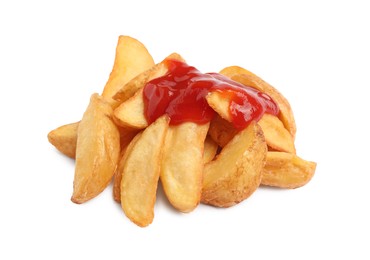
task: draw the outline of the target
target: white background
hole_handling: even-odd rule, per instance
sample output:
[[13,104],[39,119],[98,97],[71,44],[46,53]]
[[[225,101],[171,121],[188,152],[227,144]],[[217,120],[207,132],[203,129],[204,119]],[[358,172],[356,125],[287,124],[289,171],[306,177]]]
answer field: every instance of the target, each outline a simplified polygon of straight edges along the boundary
[[[231,1],[134,1],[104,1],[100,4],[89,1],[0,1],[0,120],[1,151],[0,176],[0,259],[230,259],[370,259],[369,168],[370,154],[369,127],[370,47],[369,32],[370,16],[366,1]],[[47,141],[47,132],[60,125],[80,120],[92,92],[101,92],[112,67],[117,39],[120,34],[134,36],[145,44],[157,62],[172,52],[177,51],[191,64],[205,72],[216,71],[230,65],[238,65],[249,69],[279,89],[289,100],[295,113],[298,130],[296,140],[297,151],[301,158],[318,162],[316,175],[306,187],[293,190],[261,188],[246,201],[230,209],[219,209],[201,205],[191,214],[179,213],[171,208],[160,190],[157,201],[154,222],[148,228],[139,228],[129,221],[111,197],[111,186],[98,197],[82,206],[70,202],[75,162],[59,154]]]

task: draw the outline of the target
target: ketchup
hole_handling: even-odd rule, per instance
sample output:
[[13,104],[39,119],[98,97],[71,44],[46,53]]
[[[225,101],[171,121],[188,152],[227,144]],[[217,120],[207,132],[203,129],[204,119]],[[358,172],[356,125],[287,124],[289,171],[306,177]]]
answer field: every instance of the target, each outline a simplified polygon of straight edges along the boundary
[[257,121],[266,113],[276,115],[280,112],[277,104],[267,95],[251,87],[243,85],[217,73],[202,73],[195,68],[183,62],[169,59],[165,61],[168,68],[167,74],[161,77],[153,79],[145,85],[143,93],[145,109],[145,117],[150,124],[165,113],[170,117],[170,124],[175,125],[188,121],[203,124],[209,122],[215,115],[215,111],[207,104],[206,97],[209,92],[217,91],[231,99],[231,102],[229,107],[234,127],[239,130],[243,129],[253,120]]

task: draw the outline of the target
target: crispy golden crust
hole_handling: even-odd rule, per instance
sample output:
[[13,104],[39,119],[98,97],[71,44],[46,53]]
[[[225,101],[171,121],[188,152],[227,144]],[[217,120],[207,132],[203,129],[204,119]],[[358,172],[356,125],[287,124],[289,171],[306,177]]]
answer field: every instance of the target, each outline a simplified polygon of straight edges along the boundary
[[279,119],[275,116],[268,114],[264,114],[262,118],[258,122],[262,129],[263,130],[267,145],[271,148],[277,151],[287,152],[295,154],[295,148],[294,141],[291,135]]
[[97,94],[93,94],[90,99],[90,103],[85,112],[78,128],[78,135],[76,151],[76,161],[75,174],[73,186],[73,194],[71,200],[76,203],[83,203],[93,198],[103,191],[112,179],[119,158],[120,148],[120,134],[118,129],[111,119],[113,111],[110,105],[101,97]]
[[267,157],[266,164],[263,170],[262,179],[262,184],[265,185],[283,188],[297,188],[302,186],[308,183],[314,175],[316,167],[316,163],[314,162],[306,161],[295,155],[290,153],[278,152],[268,152]]
[[127,153],[122,170],[122,176],[120,189],[121,197],[121,206],[127,217],[133,222],[139,226],[144,227],[152,223],[154,216],[154,206],[156,198],[156,193],[159,176],[160,165],[162,153],[163,143],[168,128],[169,120],[167,116],[162,116],[144,130],[133,145],[131,150]]
[[145,128],[148,126],[148,122],[146,119],[144,112],[143,89],[140,90],[127,100],[119,105],[114,111],[114,117],[115,123],[124,128],[140,130]]
[[215,160],[205,165],[204,173],[202,197],[201,202],[207,204],[219,207],[230,207],[242,201],[247,198],[257,189],[260,184],[262,175],[262,169],[265,163],[267,148],[261,128],[253,121],[248,127],[237,134],[223,149]]
[[102,96],[110,103],[112,107],[118,106],[119,102],[113,99],[112,98],[122,86],[123,86],[133,78],[144,71],[150,68],[155,64],[152,57],[146,48],[142,43],[135,39],[131,37],[127,36],[120,36],[117,43],[115,59],[113,67],[108,80],[106,84],[102,93]]
[[77,134],[79,122],[75,122],[77,123],[73,123],[61,126],[49,132],[48,137],[49,142],[53,145],[55,146],[55,148],[65,155],[69,157],[74,159],[76,155]]
[[161,172],[160,176],[164,191],[171,204],[177,209],[182,212],[190,212],[198,205],[200,200],[202,187],[203,163],[203,157],[204,141],[208,132],[209,124],[200,125],[190,122],[186,122],[181,124],[170,126],[167,132],[164,144],[163,157],[161,163]]
[[120,159],[114,175],[113,188],[113,197],[116,202],[120,203],[121,201],[121,192],[120,192],[122,176],[123,168],[125,164],[128,155],[131,153],[134,146],[139,138],[141,134],[141,132],[140,132],[136,134],[128,145],[123,147],[121,150]]

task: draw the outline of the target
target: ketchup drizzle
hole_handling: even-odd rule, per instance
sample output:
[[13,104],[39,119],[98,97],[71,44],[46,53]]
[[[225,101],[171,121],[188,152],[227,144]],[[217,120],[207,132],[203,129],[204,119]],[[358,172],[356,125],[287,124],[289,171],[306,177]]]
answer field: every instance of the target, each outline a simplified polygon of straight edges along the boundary
[[243,85],[217,73],[202,73],[195,68],[183,62],[169,59],[165,61],[168,68],[168,73],[162,77],[156,78],[150,81],[145,85],[143,93],[146,120],[150,123],[154,122],[160,115],[167,114],[170,118],[170,124],[175,125],[189,121],[201,124],[208,123],[215,115],[215,111],[207,104],[206,97],[209,92],[218,91],[232,100],[229,107],[232,118],[232,122],[235,128],[240,130],[245,128],[250,122],[254,120],[258,121],[265,113],[276,115],[280,112],[276,103],[268,95],[248,86]]

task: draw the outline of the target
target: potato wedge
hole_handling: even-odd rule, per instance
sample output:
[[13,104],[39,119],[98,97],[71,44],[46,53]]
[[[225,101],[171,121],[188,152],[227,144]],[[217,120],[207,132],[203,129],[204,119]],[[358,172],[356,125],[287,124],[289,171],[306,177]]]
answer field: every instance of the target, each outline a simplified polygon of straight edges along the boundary
[[109,103],[97,94],[92,94],[89,104],[78,127],[78,135],[76,151],[76,161],[75,174],[73,186],[73,194],[71,200],[75,203],[83,203],[93,198],[102,192],[109,183],[113,176],[119,158],[120,148],[120,134],[118,129],[111,119],[113,111]]
[[[137,40],[128,36],[119,36],[119,37],[116,49],[115,59],[112,71],[106,84],[103,91],[102,95],[114,108],[120,103],[112,99],[112,97],[119,89],[133,78],[142,72],[150,68],[154,65],[153,59],[144,45]],[[76,151],[77,133],[78,123],[73,123],[64,125],[50,132],[48,136],[49,142],[53,144],[60,152],[72,158],[75,158]]]
[[239,132],[231,123],[217,115],[211,120],[209,131],[208,135],[209,134],[214,141],[221,147],[223,147]]
[[69,157],[74,159],[76,155],[77,134],[79,122],[75,122],[77,123],[73,123],[61,126],[49,132],[48,137],[49,142],[53,145],[55,146],[55,148],[65,155]]
[[146,83],[155,78],[165,75],[168,71],[165,61],[168,59],[172,59],[176,60],[185,61],[180,55],[176,53],[172,53],[161,62],[153,66],[147,70],[142,73],[138,75],[122,87],[117,92],[112,98],[121,103],[127,100],[133,96],[138,90],[144,87]]
[[152,57],[146,48],[142,43],[135,39],[128,36],[120,36],[117,43],[115,59],[112,71],[102,93],[102,95],[112,106],[114,108],[118,106],[119,102],[113,99],[112,98],[122,86],[123,86],[133,78],[152,67],[154,65],[154,61]]
[[[61,126],[49,132],[48,137],[49,142],[57,148],[60,152],[69,157],[75,159],[76,151],[77,138],[78,126],[80,122],[75,122],[77,123],[73,123]],[[126,129],[121,127],[119,128],[120,136],[120,143],[121,149],[126,147],[137,133],[137,131],[130,129]]]
[[209,127],[209,123],[201,125],[191,122],[187,122],[177,125],[171,125],[168,130],[165,140],[162,160],[161,164],[160,177],[163,188],[166,195],[171,204],[177,209],[182,212],[190,212],[198,205],[200,200],[202,187],[203,163],[203,157],[204,143],[207,133]]
[[309,182],[313,176],[315,172],[316,166],[315,162],[306,161],[295,155],[290,153],[280,152],[268,152],[265,167],[263,168],[262,179],[261,184],[271,186],[283,188],[297,188],[302,186]]
[[125,128],[134,129],[138,130],[146,128],[148,126],[148,122],[145,116],[144,111],[145,105],[144,107],[143,93],[143,89],[140,89],[136,94],[129,99],[117,107],[114,111],[114,119],[117,124]]
[[[258,122],[262,129],[264,133],[265,139],[268,146],[277,151],[281,151],[286,152],[295,153],[294,141],[291,135],[288,130],[284,127],[283,123],[276,116],[265,113],[262,117]],[[222,147],[229,141],[230,141],[237,131],[232,125],[233,124],[228,124],[219,119],[216,118],[210,127],[211,131],[210,135],[213,136],[215,141]],[[227,96],[215,91],[208,94],[206,98],[209,105],[217,112],[219,116],[226,120],[230,122],[232,120],[229,108],[229,105],[231,101]]]
[[154,216],[154,206],[156,198],[156,192],[158,183],[162,149],[165,136],[168,128],[169,120],[168,116],[162,116],[144,130],[140,136],[133,145],[131,150],[127,155],[123,167],[121,185],[120,189],[121,193],[121,206],[127,217],[133,222],[139,226],[144,227],[152,223]]
[[120,192],[122,176],[123,168],[126,161],[127,157],[131,152],[135,144],[140,137],[141,136],[141,132],[140,132],[136,134],[136,135],[127,146],[121,149],[120,159],[114,175],[113,188],[113,197],[116,202],[120,203],[121,201],[121,192]]
[[203,203],[219,207],[230,207],[242,201],[247,198],[257,189],[260,184],[262,175],[262,170],[265,163],[267,148],[262,131],[257,123],[252,122],[248,127],[238,133],[223,149],[216,159],[205,165],[204,172],[202,196],[201,202]]
[[216,155],[218,148],[218,146],[216,142],[209,136],[207,136],[204,142],[203,162],[203,164],[205,164],[213,160]]
[[283,124],[278,117],[268,114],[264,114],[262,118],[258,122],[262,129],[263,130],[267,145],[273,149],[273,150],[278,151],[286,152],[295,154],[296,150],[295,149],[294,141],[289,131],[285,128]]
[[224,75],[228,77],[233,80],[245,85],[253,87],[259,90],[264,93],[268,94],[277,104],[279,106],[280,112],[278,116],[283,123],[285,128],[289,131],[292,136],[294,141],[296,130],[296,126],[293,113],[290,105],[288,101],[279,91],[269,84],[254,74],[247,70],[243,68],[236,66],[227,67],[220,71],[220,74]]
[[223,94],[217,91],[211,91],[206,97],[206,99],[208,104],[213,110],[217,112],[217,114],[227,121],[232,122],[232,118],[229,107],[230,107],[231,100],[229,96]]
[[149,125],[145,117],[144,112],[143,88],[147,82],[155,78],[165,75],[168,71],[166,63],[165,64],[166,59],[174,59],[183,61],[182,57],[174,52],[161,62],[162,63],[157,64],[147,71],[142,73],[132,80],[121,89],[114,97],[117,100],[122,103],[114,110],[114,115],[116,123],[121,126],[126,128],[137,129],[143,129]]

